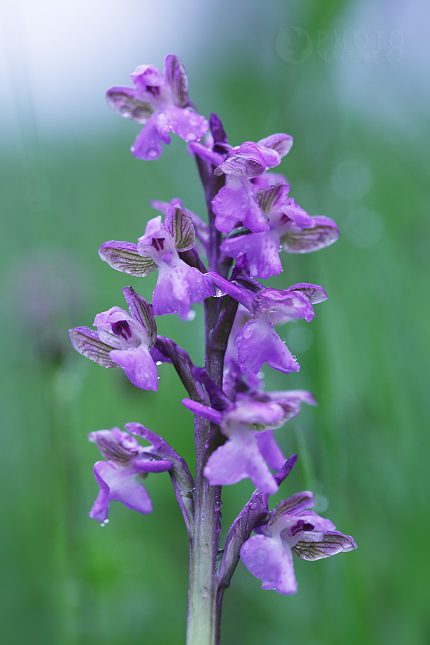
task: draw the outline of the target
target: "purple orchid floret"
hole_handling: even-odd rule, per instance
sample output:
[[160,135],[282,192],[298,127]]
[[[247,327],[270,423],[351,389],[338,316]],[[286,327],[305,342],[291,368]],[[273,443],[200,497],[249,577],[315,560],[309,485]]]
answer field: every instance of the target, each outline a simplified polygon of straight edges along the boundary
[[178,314],[185,320],[190,318],[190,305],[213,295],[213,288],[211,280],[197,268],[188,265],[177,254],[192,249],[195,244],[195,229],[190,216],[176,203],[167,206],[163,225],[161,215],[148,221],[144,235],[138,239],[138,244],[112,241],[104,243],[99,250],[100,257],[115,269],[136,276],[146,276],[158,268],[159,272],[157,283],[153,295],[153,310],[155,315]]
[[249,538],[243,545],[240,552],[241,558],[244,564],[254,576],[262,580],[262,589],[274,590],[282,594],[294,594],[297,590],[297,584],[294,572],[292,554],[304,560],[316,560],[358,548],[352,537],[336,531],[334,525],[330,520],[322,518],[312,511],[305,510],[315,505],[313,492],[305,491],[280,502],[271,514],[268,523],[255,530],[257,534]]
[[[280,290],[269,288],[262,288],[256,293],[223,278],[214,272],[208,273],[217,287],[235,299],[250,311],[252,316],[239,332],[236,337],[234,343],[238,353],[238,361],[242,372],[257,374],[265,362],[271,367],[285,373],[297,371],[301,368],[296,360],[274,329],[272,317],[276,323],[303,318],[308,322],[315,316],[313,304],[327,300],[327,294],[321,286],[305,283],[300,283],[292,286],[285,290]],[[259,285],[253,280],[253,285]]]
[[218,230],[224,233],[228,233],[233,230],[239,221],[248,229],[254,233],[263,232],[268,229],[267,219],[258,202],[254,185],[252,179],[263,174],[267,169],[276,167],[281,161],[282,157],[286,155],[292,146],[292,137],[286,134],[278,133],[261,140],[257,143],[247,142],[238,147],[231,149],[223,160],[214,171],[216,175],[226,174],[226,183],[217,194],[212,202],[213,210],[216,216],[215,225]]
[[153,446],[143,447],[132,435],[117,428],[113,428],[110,430],[102,430],[90,433],[88,437],[89,441],[96,443],[102,455],[108,461],[98,461],[94,466],[95,477],[100,487],[100,492],[89,514],[90,517],[104,524],[107,520],[110,501],[121,501],[126,507],[144,514],[152,513],[152,505],[148,493],[139,478],[143,479],[149,472],[158,473],[172,469],[172,464],[169,460],[161,459],[153,454]]
[[318,250],[335,242],[340,235],[337,226],[333,220],[321,216],[311,217],[289,195],[289,186],[284,183],[279,183],[266,188],[254,183],[254,189],[258,189],[256,200],[263,213],[268,217],[269,225],[267,230],[259,232],[252,232],[245,228],[236,229],[221,245],[221,250],[225,255],[235,258],[242,252],[246,252],[250,266],[250,274],[255,277],[265,279],[281,273],[282,267],[279,257],[280,249],[293,253],[306,253]]
[[157,331],[151,305],[130,287],[126,287],[122,290],[131,314],[116,306],[111,308],[107,311],[97,314],[94,321],[97,331],[91,329],[87,327],[78,327],[69,331],[69,337],[72,345],[77,351],[100,365],[109,368],[119,366],[123,369],[131,382],[138,388],[149,390],[158,390],[158,375],[154,360],[150,353],[156,341]]
[[222,411],[188,399],[183,399],[182,403],[194,413],[219,425],[222,432],[229,440],[212,453],[204,469],[204,474],[212,485],[229,485],[249,477],[254,485],[266,493],[273,494],[277,492],[278,485],[269,468],[280,469],[286,460],[273,436],[272,430],[280,427],[300,410],[301,401],[314,403],[312,394],[299,391],[274,393],[265,396],[263,400],[257,400],[250,396],[245,396]]
[[173,55],[168,55],[165,60],[163,76],[154,65],[141,65],[130,75],[135,87],[111,87],[106,94],[106,99],[109,106],[119,115],[145,125],[131,149],[133,155],[138,158],[146,160],[152,160],[158,158],[162,153],[162,142],[170,144],[169,130],[173,132],[186,141],[195,141],[204,136],[208,129],[209,125],[206,119],[194,111],[194,107],[188,97],[188,81],[185,69],[179,58]]

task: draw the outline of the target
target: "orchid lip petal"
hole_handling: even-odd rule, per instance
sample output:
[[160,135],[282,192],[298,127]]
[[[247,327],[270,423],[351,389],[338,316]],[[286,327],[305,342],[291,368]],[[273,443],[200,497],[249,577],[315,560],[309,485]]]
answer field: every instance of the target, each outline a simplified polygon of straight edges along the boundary
[[127,350],[114,350],[109,353],[113,361],[123,368],[127,376],[133,385],[141,389],[157,391],[158,387],[158,376],[157,369],[147,347],[141,346],[137,348],[133,347]]

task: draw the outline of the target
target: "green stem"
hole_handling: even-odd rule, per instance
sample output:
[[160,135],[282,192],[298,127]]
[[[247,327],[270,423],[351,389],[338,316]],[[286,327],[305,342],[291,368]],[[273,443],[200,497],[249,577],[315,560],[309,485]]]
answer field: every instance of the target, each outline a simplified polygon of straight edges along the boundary
[[211,486],[203,474],[204,465],[208,458],[206,446],[213,432],[208,421],[196,416],[196,432],[197,464],[196,473],[194,529],[191,551],[189,585],[187,645],[215,645],[218,631],[216,623],[217,569],[218,539],[220,527],[221,486]]

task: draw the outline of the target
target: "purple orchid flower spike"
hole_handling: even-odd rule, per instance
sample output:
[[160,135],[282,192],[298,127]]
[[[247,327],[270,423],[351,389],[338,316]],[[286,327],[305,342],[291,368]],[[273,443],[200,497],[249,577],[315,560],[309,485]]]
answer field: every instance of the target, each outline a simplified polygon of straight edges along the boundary
[[212,202],[213,210],[216,216],[215,225],[218,230],[224,233],[230,233],[240,220],[246,228],[255,233],[266,231],[268,227],[267,219],[259,205],[256,196],[252,179],[262,174],[268,169],[279,165],[281,158],[287,154],[292,145],[292,137],[286,134],[278,133],[261,140],[257,143],[247,142],[238,147],[231,149],[225,158],[214,171],[216,175],[226,174],[226,184],[218,193]]
[[194,107],[188,97],[188,81],[185,69],[178,57],[173,55],[168,55],[165,60],[164,67],[164,77],[154,65],[139,65],[131,76],[135,87],[111,87],[106,94],[106,99],[109,106],[119,115],[145,125],[131,149],[133,155],[138,158],[146,160],[152,160],[158,158],[162,153],[162,142],[170,144],[169,130],[173,132],[186,141],[195,141],[204,136],[208,129],[209,125],[206,119],[194,111]]
[[[250,311],[252,316],[237,335],[234,342],[238,353],[238,360],[242,372],[257,374],[265,362],[271,367],[285,373],[293,371],[299,371],[300,367],[296,360],[274,329],[272,318],[277,322],[304,318],[308,323],[314,316],[313,304],[321,302],[327,299],[327,295],[323,288],[317,285],[306,283],[299,283],[284,290],[265,288],[249,278],[236,278],[235,282],[243,282],[252,284],[252,290],[234,283],[223,278],[214,272],[208,273],[217,287],[234,298]],[[259,285],[260,290],[255,294],[255,285]]]
[[148,221],[144,235],[138,239],[138,244],[112,241],[104,243],[99,250],[100,257],[115,269],[136,276],[145,276],[159,268],[159,274],[153,297],[153,310],[155,315],[173,314],[178,313],[182,319],[190,319],[190,305],[213,295],[213,287],[210,279],[198,269],[187,264],[180,258],[178,252],[184,252],[193,249],[195,242],[195,230],[191,217],[176,203],[167,207],[163,225],[160,215]]
[[108,461],[98,461],[94,466],[95,477],[100,487],[100,492],[88,516],[104,524],[107,520],[110,501],[121,501],[126,507],[144,514],[152,513],[152,504],[147,492],[140,480],[151,472],[155,473],[169,470],[173,467],[171,461],[160,458],[154,455],[152,446],[142,447],[134,437],[118,428],[114,428],[110,430],[102,430],[90,433],[88,437],[89,441],[96,443],[102,455]]
[[272,512],[268,523],[254,530],[258,534],[249,538],[243,545],[240,552],[243,563],[254,576],[262,580],[262,588],[275,590],[282,594],[294,594],[297,590],[297,584],[294,573],[292,554],[304,560],[315,560],[355,549],[357,545],[351,536],[345,535],[335,530],[334,524],[329,520],[322,518],[312,511],[305,510],[315,505],[313,492],[305,491],[280,502]]
[[158,390],[158,373],[153,359],[150,352],[157,340],[157,331],[151,305],[130,287],[125,287],[123,293],[129,308],[130,314],[116,306],[96,315],[94,322],[97,332],[87,327],[79,327],[69,330],[69,336],[72,346],[82,355],[107,368],[119,366],[123,368],[130,381],[138,388],[149,390]]
[[279,249],[293,253],[306,253],[318,250],[335,242],[339,236],[339,231],[335,222],[328,218],[321,216],[311,217],[301,207],[297,205],[293,198],[289,197],[289,186],[282,182],[266,188],[261,187],[261,183],[254,184],[254,188],[259,189],[256,198],[259,206],[269,221],[269,228],[261,232],[252,232],[244,227],[234,230],[231,234],[221,245],[221,251],[229,257],[235,258],[242,252],[246,252],[250,265],[250,274],[255,277],[265,279],[281,273],[282,267],[279,257]]
[[[253,484],[264,492],[270,494],[276,493],[279,485],[267,466],[277,470],[287,461],[273,438],[272,430],[281,427],[292,415],[292,406],[286,406],[286,393],[279,393],[284,396],[268,398],[264,401],[253,400],[250,396],[242,398],[222,411],[188,399],[183,399],[182,403],[195,414],[207,419],[220,426],[221,431],[229,440],[215,450],[209,458],[204,470],[204,474],[212,485],[230,485],[248,477],[252,480]],[[301,393],[296,395],[296,401],[307,399]]]

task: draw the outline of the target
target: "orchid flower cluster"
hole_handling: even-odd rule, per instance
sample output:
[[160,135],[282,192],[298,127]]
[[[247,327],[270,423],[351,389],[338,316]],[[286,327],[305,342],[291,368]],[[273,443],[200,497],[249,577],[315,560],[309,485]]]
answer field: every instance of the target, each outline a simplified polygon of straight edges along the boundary
[[[213,113],[208,120],[197,112],[189,98],[187,74],[179,58],[171,54],[165,58],[164,75],[153,65],[140,65],[131,76],[134,87],[114,87],[107,91],[107,102],[116,113],[144,125],[131,150],[137,159],[154,160],[160,156],[171,131],[188,143],[187,152],[194,157],[204,191],[208,214],[207,221],[184,207],[180,199],[150,202],[160,214],[150,219],[138,242],[108,241],[100,246],[99,255],[109,266],[128,275],[144,277],[158,270],[158,277],[151,304],[128,286],[122,290],[129,311],[116,306],[95,316],[93,329],[81,326],[69,331],[71,343],[77,351],[105,368],[121,367],[133,385],[144,390],[158,390],[157,364],[172,363],[188,394],[181,402],[194,414],[197,469],[194,478],[184,460],[160,437],[139,423],[125,423],[125,431],[115,428],[90,433],[89,437],[105,459],[94,464],[94,472],[100,491],[89,516],[106,524],[111,500],[146,515],[153,507],[142,480],[150,473],[169,472],[190,540],[190,575],[187,644],[218,643],[222,598],[240,558],[265,589],[292,595],[297,589],[292,556],[311,561],[357,548],[353,538],[337,531],[333,523],[310,510],[315,500],[312,492],[295,493],[269,510],[269,498],[276,493],[296,462],[296,454],[286,460],[273,435],[300,411],[301,404],[317,405],[312,393],[302,390],[264,391],[260,371],[264,364],[285,374],[299,370],[299,364],[275,329],[279,324],[298,319],[310,322],[315,314],[313,306],[327,299],[326,291],[317,284],[299,283],[282,290],[264,286],[259,281],[281,273],[280,253],[310,253],[336,242],[339,232],[333,219],[308,215],[290,196],[290,185],[284,176],[271,172],[291,149],[293,138],[282,132],[236,146],[229,144],[221,120]],[[186,351],[171,339],[157,335],[156,317],[171,314],[190,321],[195,303],[204,304],[206,340],[204,367],[195,367]],[[231,527],[223,548],[219,548],[221,487],[249,478],[257,489]],[[138,437],[150,444],[143,447]]]

